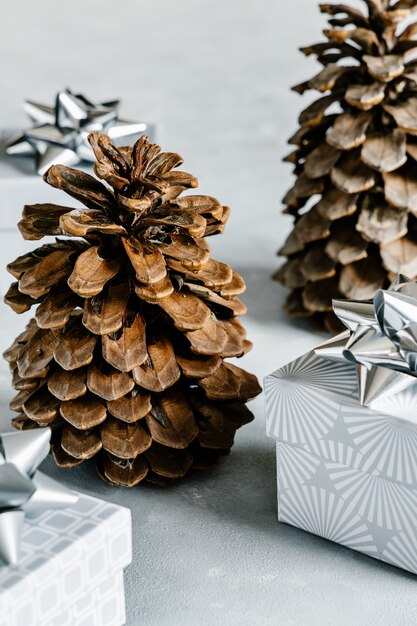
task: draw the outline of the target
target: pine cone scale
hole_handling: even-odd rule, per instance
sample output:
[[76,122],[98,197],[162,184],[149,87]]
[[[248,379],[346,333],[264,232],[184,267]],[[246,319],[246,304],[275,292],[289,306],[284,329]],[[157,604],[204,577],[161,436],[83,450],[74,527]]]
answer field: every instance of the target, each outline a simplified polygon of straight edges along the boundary
[[76,429],[83,430],[89,430],[99,425],[104,422],[107,416],[106,406],[99,397],[89,394],[79,399],[62,402],[60,406],[60,413],[63,419]]

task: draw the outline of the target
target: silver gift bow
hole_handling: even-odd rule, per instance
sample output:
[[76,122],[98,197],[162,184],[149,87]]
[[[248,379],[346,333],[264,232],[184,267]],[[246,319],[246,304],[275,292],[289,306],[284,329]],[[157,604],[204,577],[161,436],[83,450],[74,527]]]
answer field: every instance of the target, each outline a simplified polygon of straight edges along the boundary
[[10,564],[16,564],[19,559],[19,548],[25,515],[41,510],[62,508],[77,503],[78,495],[36,469],[49,453],[51,431],[49,427],[40,429],[0,434],[0,558],[3,563]]
[[375,294],[373,299],[364,301],[352,300],[333,300],[333,310],[348,329],[314,350],[318,355],[335,361],[349,361],[358,365],[359,397],[361,404],[371,407],[384,397],[401,392],[416,384],[417,391],[417,282],[399,274],[387,290],[380,289]]
[[58,163],[70,166],[75,165],[84,160],[92,162],[96,160],[87,139],[90,132],[95,131],[101,131],[107,134],[116,142],[123,140],[129,144],[128,138],[135,139],[148,130],[148,125],[143,122],[130,122],[118,118],[118,100],[96,104],[91,101],[81,94],[75,94],[66,89],[57,94],[54,106],[45,105],[28,100],[24,102],[24,109],[33,123],[32,127],[19,133],[8,142],[6,152],[11,155],[22,156],[34,156],[36,160],[36,167],[39,174],[43,174],[51,165]]

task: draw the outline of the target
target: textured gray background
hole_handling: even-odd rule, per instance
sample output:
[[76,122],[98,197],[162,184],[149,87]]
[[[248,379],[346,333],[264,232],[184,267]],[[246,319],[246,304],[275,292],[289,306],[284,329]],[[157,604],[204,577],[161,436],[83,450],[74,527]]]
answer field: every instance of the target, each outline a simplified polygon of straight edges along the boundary
[[[290,323],[279,309],[285,293],[268,279],[278,262],[274,255],[291,223],[281,216],[279,200],[291,180],[290,169],[280,162],[288,135],[294,130],[302,99],[288,90],[288,86],[314,73],[314,63],[298,54],[297,47],[316,40],[325,24],[314,0],[142,0],[58,3],[51,0],[3,2],[0,62],[2,88],[1,125],[15,126],[26,122],[19,105],[25,96],[48,102],[63,85],[79,90],[96,99],[122,97],[124,115],[160,123],[159,139],[165,149],[178,151],[184,156],[188,170],[199,176],[201,192],[214,195],[232,206],[233,213],[225,234],[212,240],[215,256],[234,265],[244,276],[249,287],[245,298],[249,308],[246,324],[256,347],[243,364],[261,377],[312,346],[320,339],[306,325]],[[239,433],[232,455],[212,474],[193,478],[164,491],[149,487],[131,491],[111,489],[100,482],[88,467],[70,473],[58,472],[49,461],[44,469],[72,486],[131,507],[134,521],[134,562],[126,574],[128,626],[262,625],[416,624],[417,586],[415,577],[276,522],[274,443],[265,439],[262,398],[252,403],[257,420]],[[23,322],[3,307],[1,311],[0,348],[6,346]],[[16,253],[16,239],[11,235],[1,237],[0,262],[1,266]],[[9,396],[7,371],[0,369],[4,407]],[[44,197],[32,197],[33,202],[42,202]],[[5,425],[9,415],[2,413]]]

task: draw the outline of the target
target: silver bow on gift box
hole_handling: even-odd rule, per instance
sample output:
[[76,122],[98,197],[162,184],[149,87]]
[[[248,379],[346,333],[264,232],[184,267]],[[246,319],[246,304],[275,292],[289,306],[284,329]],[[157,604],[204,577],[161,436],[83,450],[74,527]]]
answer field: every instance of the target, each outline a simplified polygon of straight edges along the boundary
[[143,122],[132,122],[124,120],[118,118],[118,100],[95,104],[81,94],[73,94],[70,90],[66,89],[57,94],[54,107],[25,100],[24,109],[32,121],[33,126],[13,137],[7,144],[6,151],[9,155],[24,156],[35,156],[37,172],[42,175],[51,165],[58,163],[70,166],[75,165],[83,160],[92,162],[96,161],[87,139],[90,132],[95,131],[105,132],[116,142],[122,140],[126,143],[130,143],[148,130],[148,125]]
[[333,300],[333,310],[348,329],[336,337],[316,348],[315,352],[320,356],[336,361],[349,361],[355,363],[358,367],[359,399],[362,404],[370,407],[388,395],[397,394],[417,384],[417,282],[400,274],[387,290],[378,290],[372,300],[361,301],[353,300]]
[[77,503],[78,495],[69,490],[56,481],[37,470],[39,465],[49,453],[51,432],[50,427],[32,430],[0,434],[0,558],[3,563],[14,564],[18,562],[20,542],[25,515],[41,510],[61,508]]

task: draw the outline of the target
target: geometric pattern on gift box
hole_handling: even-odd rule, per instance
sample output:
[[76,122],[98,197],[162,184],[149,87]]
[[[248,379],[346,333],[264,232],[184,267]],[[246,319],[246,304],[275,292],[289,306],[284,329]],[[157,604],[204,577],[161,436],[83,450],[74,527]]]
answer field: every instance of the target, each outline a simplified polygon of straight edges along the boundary
[[321,439],[316,442],[313,452],[320,457],[338,464],[355,468],[359,468],[361,466],[363,457],[361,453],[354,447],[341,442],[342,441],[335,441],[332,439]]
[[381,476],[369,474],[341,465],[330,463],[325,464],[330,479],[342,499],[352,505],[359,515],[372,523],[385,528],[401,530],[410,524],[417,525],[417,491],[400,484],[388,480]]
[[[72,605],[68,611],[49,621],[45,626],[123,626],[125,622],[124,585],[123,576],[123,572],[117,572],[116,574],[99,585]],[[30,626],[30,622],[26,622],[26,626]]]
[[287,489],[295,484],[307,482],[315,473],[321,461],[302,449],[278,444],[277,451],[280,461],[280,470],[279,474],[280,486],[283,489]]
[[123,572],[117,572],[116,574],[99,585],[93,592],[90,597],[84,598],[75,604],[72,611],[73,615],[71,625],[78,626],[119,626],[125,623],[124,583],[123,578]]
[[[317,358],[315,354],[311,352],[277,371],[265,379],[265,389],[268,435],[287,442],[314,447],[316,442],[326,434],[334,424],[335,416],[340,409],[340,403],[330,392],[339,387],[346,396],[351,397],[356,390],[357,381],[355,369],[351,367]],[[335,377],[330,376],[329,363],[334,367]],[[300,384],[294,384],[299,380]]]
[[299,381],[302,385],[332,392],[342,395],[351,396],[357,392],[357,381],[356,368],[353,364],[340,362],[335,362],[318,357],[314,351],[310,351],[284,366],[266,378],[265,386],[274,385],[274,378],[279,380],[286,379],[293,382]]
[[[63,623],[62,616],[78,604],[81,608],[91,601],[92,593],[121,571],[131,562],[131,551],[130,510],[80,494],[78,503],[63,510],[48,510],[26,518],[21,541],[21,558],[18,565],[0,567],[0,626],[36,626]],[[119,603],[119,615],[116,621],[109,618],[113,614],[109,609],[107,621],[87,622],[80,612],[77,620],[84,625],[117,626],[124,614],[124,598]],[[4,615],[8,615],[6,622],[2,621]],[[98,612],[101,607],[95,606]]]
[[417,529],[412,527],[411,527],[406,530],[395,535],[388,543],[382,553],[382,558],[387,562],[412,572],[417,572]]
[[368,408],[358,409],[354,411],[350,410],[343,418],[348,432],[352,439],[363,455],[363,464],[361,469],[367,472],[378,471],[388,478],[408,484],[417,484],[417,429],[416,425],[396,417],[374,415]]
[[378,552],[369,530],[355,510],[334,493],[328,490],[312,485],[298,485],[279,495],[279,520],[303,529],[309,532],[359,551],[372,555]]

